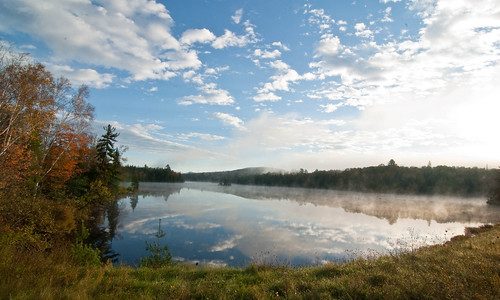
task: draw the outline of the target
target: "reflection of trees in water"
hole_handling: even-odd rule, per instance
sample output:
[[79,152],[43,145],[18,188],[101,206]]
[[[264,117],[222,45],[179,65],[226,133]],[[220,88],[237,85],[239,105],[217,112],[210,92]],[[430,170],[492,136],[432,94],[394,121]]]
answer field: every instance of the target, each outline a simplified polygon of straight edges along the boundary
[[163,197],[165,202],[167,202],[169,198],[172,194],[179,194],[183,186],[181,183],[172,183],[168,184],[160,183],[142,183],[141,181],[139,191],[130,197],[130,205],[133,211],[137,207],[139,200],[140,195],[143,199],[150,196],[157,197]]
[[[119,201],[113,201],[113,202],[105,205],[95,206],[90,218],[87,221],[85,225],[89,229],[90,235],[86,241],[101,251],[101,259],[116,262],[119,254],[112,250],[112,240],[116,237],[120,214],[126,213],[126,211],[120,208]],[[150,196],[162,196],[166,202],[171,195],[180,193],[183,184],[174,184],[170,185],[147,183],[141,183],[141,187],[146,186],[146,190],[141,190],[129,197],[131,209],[135,210],[139,202],[139,195],[143,198]]]
[[277,199],[294,201],[300,204],[310,204],[334,207],[339,207],[348,212],[365,214],[385,219],[391,224],[395,223],[399,218],[420,219],[430,221],[434,220],[439,223],[454,222],[468,222],[495,223],[500,221],[500,207],[486,205],[485,199],[477,198],[467,198],[440,196],[422,196],[387,194],[364,193],[330,190],[282,187],[269,187],[242,185],[222,186],[211,183],[193,183],[185,183],[185,187],[216,192],[226,193],[245,198],[261,200]]
[[180,193],[181,188],[190,188],[205,191],[225,193],[249,199],[266,200],[274,199],[295,201],[301,204],[311,204],[343,208],[346,212],[361,213],[385,219],[391,224],[402,218],[427,220],[429,222],[433,220],[439,223],[454,222],[468,222],[495,223],[500,221],[500,207],[485,205],[485,199],[477,198],[466,198],[442,196],[422,196],[366,193],[330,190],[286,187],[270,187],[243,185],[222,186],[212,183],[194,182],[162,184],[154,183],[141,183],[140,195],[144,197],[149,196],[162,196],[167,200],[171,194]]
[[[402,218],[427,220],[429,222],[433,220],[439,223],[454,222],[462,222],[495,223],[500,221],[500,206],[486,206],[485,199],[473,198],[417,196],[385,194],[362,193],[328,190],[281,187],[246,186],[240,185],[222,186],[212,183],[141,183],[139,192],[129,198],[131,208],[135,209],[138,205],[140,195],[144,198],[149,196],[162,197],[167,201],[171,195],[178,194],[184,188],[213,192],[225,193],[249,199],[264,200],[285,200],[294,201],[302,205],[309,204],[343,208],[346,212],[359,213],[385,219],[391,224]],[[87,224],[91,234],[89,239],[99,248],[105,259],[116,260],[117,254],[111,250],[111,240],[115,238],[119,214],[127,211],[121,210],[117,202],[95,209],[94,217]]]
[[120,255],[114,251],[111,246],[112,241],[115,237],[119,219],[120,211],[119,205],[117,201],[108,204],[94,207],[91,218],[87,221],[86,226],[90,232],[87,242],[91,243],[95,247],[100,250],[102,261],[110,260],[116,263],[117,257]]
[[130,205],[132,209],[132,210],[136,210],[135,209],[138,203],[139,199],[138,194],[134,194],[130,196]]

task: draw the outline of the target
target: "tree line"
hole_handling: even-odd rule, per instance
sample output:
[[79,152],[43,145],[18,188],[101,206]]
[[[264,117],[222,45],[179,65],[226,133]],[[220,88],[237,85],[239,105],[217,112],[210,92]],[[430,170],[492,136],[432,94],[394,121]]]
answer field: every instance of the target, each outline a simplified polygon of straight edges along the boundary
[[500,181],[495,179],[496,169],[491,170],[480,168],[473,168],[440,166],[434,167],[430,165],[422,167],[406,167],[398,166],[392,159],[387,165],[383,165],[361,168],[352,168],[344,170],[316,170],[312,172],[302,169],[296,172],[253,174],[242,175],[237,173],[226,172],[208,173],[188,173],[183,175],[186,180],[219,182],[223,180],[237,184],[249,184],[271,186],[279,186],[313,188],[345,190],[367,192],[421,194],[459,195],[464,196],[480,196],[491,195],[492,187]]
[[179,172],[174,172],[168,164],[164,168],[158,167],[148,167],[146,164],[144,167],[132,166],[129,165],[122,167],[122,177],[123,181],[134,182],[183,182],[184,180],[182,174]]

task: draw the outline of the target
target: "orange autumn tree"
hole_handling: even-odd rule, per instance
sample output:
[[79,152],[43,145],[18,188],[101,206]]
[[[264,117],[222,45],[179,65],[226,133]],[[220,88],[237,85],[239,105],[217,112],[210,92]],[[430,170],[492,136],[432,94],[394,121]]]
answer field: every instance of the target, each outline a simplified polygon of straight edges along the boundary
[[91,149],[92,137],[90,133],[90,126],[93,116],[93,108],[86,101],[88,94],[88,89],[84,86],[74,90],[68,80],[63,78],[56,78],[41,64],[31,62],[27,57],[13,53],[4,47],[0,51],[0,189],[9,190],[22,190],[34,196],[43,191],[58,190],[76,173],[80,171],[78,167]]

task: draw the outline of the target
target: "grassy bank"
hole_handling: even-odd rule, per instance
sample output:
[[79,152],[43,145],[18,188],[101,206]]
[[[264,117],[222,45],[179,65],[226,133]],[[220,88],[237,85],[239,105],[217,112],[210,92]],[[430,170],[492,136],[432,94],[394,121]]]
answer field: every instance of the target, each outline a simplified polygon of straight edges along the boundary
[[[409,253],[393,256],[386,256],[372,260],[359,260],[339,265],[333,264],[320,267],[294,268],[283,267],[253,266],[244,269],[199,267],[177,264],[156,269],[145,268],[115,267],[109,264],[102,266],[86,266],[76,263],[71,251],[30,249],[2,244],[0,272],[0,295],[4,298],[186,298],[269,298],[278,296],[292,298],[308,297],[317,298],[429,298],[500,299],[500,224],[489,228],[471,231],[468,236],[457,237],[447,244],[428,247]],[[3,242],[10,237],[2,236]]]

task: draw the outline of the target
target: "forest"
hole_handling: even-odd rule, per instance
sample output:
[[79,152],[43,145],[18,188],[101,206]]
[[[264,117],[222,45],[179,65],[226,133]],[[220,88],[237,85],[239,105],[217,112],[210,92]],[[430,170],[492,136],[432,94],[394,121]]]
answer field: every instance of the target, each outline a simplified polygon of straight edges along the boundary
[[134,181],[143,182],[183,182],[184,180],[181,173],[173,171],[168,164],[164,168],[158,167],[149,167],[146,165],[143,167],[132,166],[128,165],[122,167],[121,172],[121,177],[123,181],[130,182],[136,182]]
[[360,168],[352,168],[344,170],[332,170],[324,171],[316,170],[312,172],[302,169],[296,172],[265,172],[267,173],[232,171],[222,172],[188,173],[183,175],[185,180],[196,181],[228,182],[239,184],[244,184],[331,189],[370,192],[409,194],[432,194],[470,196],[484,196],[489,195],[493,198],[499,192],[493,192],[492,188],[498,180],[497,169],[439,166],[433,167],[429,164],[423,167],[408,167],[398,166],[392,158],[387,165],[383,165]]

